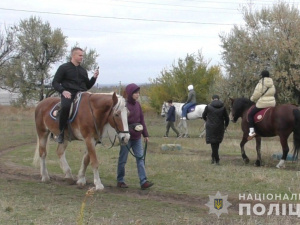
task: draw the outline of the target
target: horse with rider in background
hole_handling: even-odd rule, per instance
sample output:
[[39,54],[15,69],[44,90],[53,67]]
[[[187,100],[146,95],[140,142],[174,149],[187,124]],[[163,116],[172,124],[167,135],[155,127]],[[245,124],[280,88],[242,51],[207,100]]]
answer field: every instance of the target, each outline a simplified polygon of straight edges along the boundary
[[[281,160],[276,166],[278,168],[284,168],[288,153],[289,152],[288,139],[291,133],[293,133],[293,158],[297,160],[300,147],[300,112],[299,108],[295,105],[289,104],[283,104],[273,107],[269,107],[264,109],[260,111],[255,114],[254,119],[255,124],[254,126],[256,135],[254,136],[256,143],[257,159],[255,163],[256,166],[261,166],[261,137],[270,137],[279,136],[283,154]],[[231,99],[231,108],[230,117],[233,122],[237,122],[240,117],[242,119],[241,124],[241,128],[243,132],[243,136],[240,145],[242,157],[245,163],[249,163],[249,159],[246,154],[244,146],[248,142],[248,138],[249,124],[247,120],[249,109],[254,106],[255,103],[246,98],[237,98],[235,99]]]
[[[206,106],[208,105],[204,104],[195,105],[189,108],[187,112],[187,118],[186,120],[180,119],[182,116],[182,107],[183,107],[185,103],[173,102],[174,107],[175,106],[177,118],[179,119],[179,122],[177,126],[180,132],[182,138],[183,137],[189,137],[189,134],[187,121],[189,120],[193,120],[202,119],[202,115]],[[166,116],[169,109],[169,105],[167,102],[163,102],[161,112],[161,116],[164,117]],[[204,127],[200,133],[199,137],[204,137],[205,135],[205,122],[203,126]]]

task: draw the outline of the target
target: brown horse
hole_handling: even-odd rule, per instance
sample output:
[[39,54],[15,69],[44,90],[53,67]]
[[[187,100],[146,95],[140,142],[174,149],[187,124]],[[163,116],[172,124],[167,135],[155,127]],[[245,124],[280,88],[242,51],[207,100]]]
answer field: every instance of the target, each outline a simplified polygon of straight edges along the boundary
[[[98,93],[94,94],[86,92],[81,94],[82,95],[77,114],[73,121],[69,125],[73,133],[72,138],[74,140],[81,140],[85,142],[88,151],[84,155],[78,175],[77,185],[82,186],[86,185],[86,180],[85,175],[87,166],[91,162],[94,175],[94,183],[97,191],[104,188],[100,179],[98,169],[99,164],[95,150],[95,146],[101,139],[107,129],[113,127],[118,135],[121,144],[126,144],[130,137],[128,130],[128,121],[127,123],[128,112],[124,98],[115,94],[102,94]],[[57,135],[59,134],[58,120],[56,120],[50,116],[50,111],[60,100],[60,98],[51,97],[43,100],[37,105],[35,112],[35,119],[38,141],[34,161],[37,165],[40,158],[40,171],[43,183],[50,180],[46,165],[47,145],[47,141],[50,133]],[[68,144],[68,127],[65,131],[65,139],[64,143],[58,145],[57,150],[57,154],[60,159],[60,165],[65,175],[65,178],[70,181],[74,181],[71,171],[65,156],[65,150]]]
[[[257,135],[255,136],[256,142],[257,159],[255,163],[256,167],[261,165],[261,137],[270,137],[279,136],[282,149],[283,153],[282,157],[280,161],[276,167],[278,168],[285,167],[285,161],[289,152],[288,139],[291,133],[293,132],[294,158],[298,158],[298,153],[300,149],[300,112],[297,106],[289,104],[284,104],[270,108],[266,113],[263,120],[255,124],[255,131]],[[246,144],[249,130],[247,119],[248,109],[255,103],[245,98],[238,98],[236,99],[231,99],[231,111],[230,116],[232,121],[236,122],[240,116],[242,118],[241,127],[243,132],[243,136],[242,140],[240,144],[241,149],[242,157],[245,163],[249,163],[249,159],[245,153],[244,145]]]

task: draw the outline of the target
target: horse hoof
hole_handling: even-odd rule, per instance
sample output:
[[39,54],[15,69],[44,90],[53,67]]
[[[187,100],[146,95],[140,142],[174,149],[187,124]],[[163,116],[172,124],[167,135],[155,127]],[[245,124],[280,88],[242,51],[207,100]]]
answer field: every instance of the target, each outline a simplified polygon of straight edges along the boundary
[[75,185],[76,183],[76,181],[74,179],[70,178],[66,178],[66,180],[67,184],[71,185]]
[[104,188],[103,184],[98,184],[100,185],[96,185],[96,191],[100,191],[104,189]]
[[245,164],[249,164],[250,160],[248,158],[244,158],[246,159],[243,159]]
[[41,181],[44,183],[50,183],[50,177],[49,176],[45,176],[44,178],[43,176]]
[[256,168],[257,167],[260,167],[261,165],[261,163],[258,159],[255,163]]
[[85,178],[81,178],[76,181],[78,182],[76,182],[78,187],[84,187],[86,184],[86,179]]

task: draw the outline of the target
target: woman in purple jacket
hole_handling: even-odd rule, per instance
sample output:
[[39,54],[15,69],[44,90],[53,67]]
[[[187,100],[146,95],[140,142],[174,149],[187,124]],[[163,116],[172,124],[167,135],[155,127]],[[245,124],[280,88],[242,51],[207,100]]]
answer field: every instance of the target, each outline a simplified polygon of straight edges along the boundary
[[143,114],[140,103],[137,101],[140,95],[140,87],[133,83],[128,85],[127,85],[125,90],[127,97],[127,107],[129,111],[128,121],[130,134],[130,139],[127,145],[121,145],[120,150],[118,163],[117,176],[117,187],[122,188],[128,188],[128,186],[125,182],[125,166],[127,161],[129,149],[132,148],[132,149],[136,157],[137,169],[140,182],[141,189],[146,189],[152,186],[154,183],[147,181],[144,158],[143,159],[144,152],[141,135],[143,135],[145,142],[148,142],[148,132],[145,123]]

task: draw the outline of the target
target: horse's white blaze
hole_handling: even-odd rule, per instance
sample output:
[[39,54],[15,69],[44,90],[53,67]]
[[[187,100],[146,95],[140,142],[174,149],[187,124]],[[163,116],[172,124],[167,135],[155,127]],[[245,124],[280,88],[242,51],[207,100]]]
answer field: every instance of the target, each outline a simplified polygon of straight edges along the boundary
[[[125,99],[123,97],[119,96],[118,98],[118,102],[119,104],[118,108],[121,108],[121,117],[124,130],[124,131],[128,131],[129,130],[128,123],[128,111],[126,105]],[[120,140],[123,140],[125,144],[126,143],[129,141],[130,135],[129,133],[119,133],[119,136]]]
[[280,169],[281,168],[285,168],[285,160],[281,159],[277,165],[275,166]]

